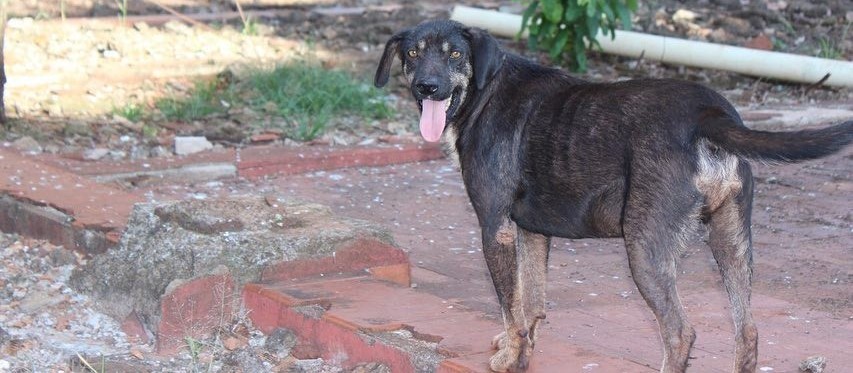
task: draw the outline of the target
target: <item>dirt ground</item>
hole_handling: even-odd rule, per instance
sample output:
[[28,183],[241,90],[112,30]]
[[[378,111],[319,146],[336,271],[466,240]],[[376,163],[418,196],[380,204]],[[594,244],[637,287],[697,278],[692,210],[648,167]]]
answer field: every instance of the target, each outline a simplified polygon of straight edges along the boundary
[[[146,1],[129,1],[129,21],[121,22],[115,0],[66,0],[66,21],[61,20],[57,2],[24,0],[11,2],[13,18],[7,32],[7,111],[13,120],[9,128],[0,130],[0,138],[30,153],[47,152],[77,158],[88,149],[108,148],[107,160],[174,156],[170,148],[174,135],[205,135],[220,146],[248,146],[248,137],[264,129],[238,111],[187,124],[154,118],[134,123],[113,114],[113,109],[132,102],[151,108],[158,97],[188,92],[194,79],[245,66],[267,65],[305,54],[370,81],[384,41],[396,31],[429,18],[446,17],[453,3],[446,1],[431,2],[354,0],[335,3],[339,10],[324,13],[315,10],[333,3],[325,1],[249,0],[241,2],[246,11],[259,11],[257,35],[243,35],[241,21],[230,1],[170,0],[158,1],[186,15],[207,15],[204,26],[159,19],[167,11]],[[829,356],[831,372],[842,372],[853,364],[850,358],[853,312],[853,219],[850,196],[853,186],[853,154],[849,150],[829,158],[798,165],[754,165],[757,184],[753,219],[755,247],[754,307],[761,334],[762,366],[789,373],[808,355]],[[418,288],[443,297],[453,297],[466,306],[499,317],[481,253],[479,231],[457,171],[444,160],[420,164],[323,172],[262,181],[228,180],[197,184],[157,185],[139,191],[157,199],[213,198],[219,195],[281,193],[327,204],[344,215],[376,221],[391,227],[399,244],[410,252]],[[642,1],[633,27],[647,32],[740,45],[766,37],[774,50],[811,55],[831,52],[839,59],[853,60],[853,4],[849,1],[714,0],[694,1]],[[597,307],[645,307],[630,280],[623,248],[618,240],[554,240],[551,259],[549,309],[580,312]],[[595,55],[585,78],[600,80],[642,76],[686,78],[712,86],[741,107],[777,107],[793,105],[852,108],[853,90],[787,84],[726,73]],[[683,254],[680,282],[685,302],[699,329],[700,371],[725,371],[711,359],[728,360],[729,353],[707,341],[730,342],[724,295],[713,259],[705,246],[698,242]],[[53,246],[3,237],[5,268],[31,268],[14,274],[16,280],[42,294],[49,290],[63,295],[62,275],[77,258],[52,258]],[[414,106],[403,86],[396,82],[387,89],[398,110],[395,116],[376,125],[340,124],[320,140],[326,144],[353,144],[387,135],[415,136]],[[575,331],[545,329],[551,333],[656,364],[658,340],[649,334],[646,351],[626,341],[596,339],[584,320]],[[65,320],[98,345],[130,344],[115,332],[115,324]],[[87,300],[68,295],[66,303],[47,306],[48,316],[31,317],[29,323],[55,329],[48,320],[61,320],[64,305],[88,307]],[[494,8],[519,6],[511,1],[467,3]],[[143,127],[150,124],[163,128],[155,139],[144,136]],[[506,47],[536,58],[518,42],[504,40]],[[692,21],[675,21],[677,10],[694,11]],[[7,299],[15,299],[9,278],[1,280]],[[6,328],[22,319],[4,314],[0,322]],[[654,327],[647,313],[644,320],[621,320]],[[179,370],[190,365],[180,360],[169,367]],[[283,140],[285,146],[311,146]]]

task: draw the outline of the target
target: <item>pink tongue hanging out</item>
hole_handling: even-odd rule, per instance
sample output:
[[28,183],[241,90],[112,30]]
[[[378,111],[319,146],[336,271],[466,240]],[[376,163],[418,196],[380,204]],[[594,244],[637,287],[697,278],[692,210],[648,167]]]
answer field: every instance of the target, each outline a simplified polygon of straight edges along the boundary
[[440,140],[443,131],[446,124],[446,114],[445,110],[448,99],[441,101],[425,100],[422,101],[422,114],[420,120],[420,131],[424,139],[429,142],[436,142]]

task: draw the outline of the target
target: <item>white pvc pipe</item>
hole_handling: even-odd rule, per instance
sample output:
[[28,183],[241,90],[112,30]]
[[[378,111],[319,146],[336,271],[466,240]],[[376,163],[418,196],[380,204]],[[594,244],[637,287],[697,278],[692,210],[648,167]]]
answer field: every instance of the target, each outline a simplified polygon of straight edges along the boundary
[[[696,41],[618,30],[614,40],[599,33],[597,38],[604,52],[638,59],[642,55],[647,59],[659,61],[666,63],[731,71],[747,75],[804,83],[817,83],[829,72],[829,77],[823,84],[834,86],[842,86],[853,87],[853,62],[827,59]],[[464,6],[455,6],[450,18],[469,26],[483,28],[496,35],[511,37],[515,37],[521,28],[522,16]]]

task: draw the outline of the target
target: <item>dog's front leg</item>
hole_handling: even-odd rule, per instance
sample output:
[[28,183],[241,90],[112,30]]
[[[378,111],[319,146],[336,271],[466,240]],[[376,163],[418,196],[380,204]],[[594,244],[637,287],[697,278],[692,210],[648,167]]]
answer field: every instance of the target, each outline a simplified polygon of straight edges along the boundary
[[532,350],[530,335],[530,326],[526,322],[524,313],[525,299],[525,281],[520,279],[527,277],[519,267],[519,262],[517,254],[517,245],[519,237],[519,231],[514,223],[507,216],[483,225],[483,245],[485,258],[497,295],[501,308],[505,329],[505,333],[495,338],[499,349],[490,360],[490,368],[497,372],[516,372],[526,370],[530,354]]
[[[528,231],[519,227],[516,242],[518,277],[517,292],[523,298],[522,319],[522,325],[528,326],[531,348],[535,345],[540,321],[545,318],[545,297],[547,266],[551,238],[547,236]],[[496,335],[492,342],[493,349],[502,349],[506,344],[506,332]]]

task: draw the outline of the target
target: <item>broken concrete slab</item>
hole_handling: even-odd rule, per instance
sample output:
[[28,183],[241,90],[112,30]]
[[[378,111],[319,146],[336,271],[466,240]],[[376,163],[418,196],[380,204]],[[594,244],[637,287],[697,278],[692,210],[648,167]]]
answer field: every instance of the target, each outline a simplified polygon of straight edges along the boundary
[[97,254],[114,246],[117,242],[133,203],[144,200],[142,196],[112,188],[73,174],[62,168],[44,164],[31,157],[25,156],[0,148],[0,230],[46,239],[53,243],[86,254]]
[[[71,285],[99,299],[104,312],[120,320],[125,320],[134,312],[145,328],[157,336],[158,352],[169,353],[180,348],[186,336],[202,336],[229,320],[238,303],[241,285],[266,277],[282,278],[332,273],[368,273],[376,267],[379,276],[408,284],[408,261],[406,255],[396,247],[387,231],[369,222],[335,216],[326,206],[270,197],[235,197],[221,200],[199,200],[137,204],[130,216],[127,227],[118,247],[94,258],[73,273]],[[397,270],[390,276],[385,271],[396,266]],[[383,255],[371,255],[375,247]]]
[[180,155],[187,155],[212,149],[214,145],[203,136],[179,136],[174,138],[174,146],[175,154]]
[[105,148],[95,148],[89,149],[84,151],[82,155],[83,160],[90,161],[94,161],[99,160],[109,154],[110,150]]
[[36,140],[29,136],[25,136],[18,139],[11,144],[12,147],[26,153],[33,154],[38,154],[43,151],[43,147]]

